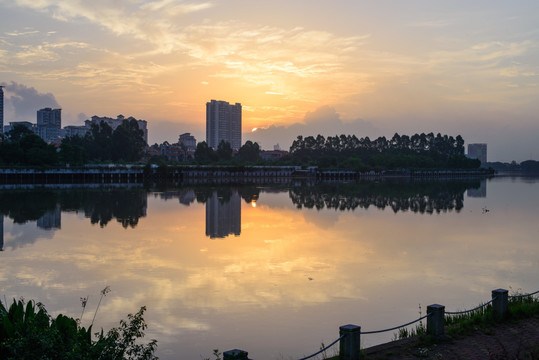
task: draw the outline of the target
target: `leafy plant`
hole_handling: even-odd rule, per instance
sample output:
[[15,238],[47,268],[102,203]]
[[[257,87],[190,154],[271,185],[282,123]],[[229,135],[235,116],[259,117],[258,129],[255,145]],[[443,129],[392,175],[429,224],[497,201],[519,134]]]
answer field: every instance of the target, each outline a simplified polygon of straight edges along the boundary
[[49,315],[42,304],[31,301],[25,303],[23,299],[18,301],[14,300],[8,310],[0,300],[0,359],[91,359],[114,360],[134,359],[149,360],[158,359],[153,355],[157,346],[157,340],[152,340],[147,344],[139,343],[147,326],[142,316],[146,308],[142,307],[135,315],[129,314],[127,321],[121,320],[119,328],[113,328],[105,334],[103,332],[96,334],[97,340],[92,340],[92,326],[85,328],[80,326],[75,319],[61,314],[54,318]]

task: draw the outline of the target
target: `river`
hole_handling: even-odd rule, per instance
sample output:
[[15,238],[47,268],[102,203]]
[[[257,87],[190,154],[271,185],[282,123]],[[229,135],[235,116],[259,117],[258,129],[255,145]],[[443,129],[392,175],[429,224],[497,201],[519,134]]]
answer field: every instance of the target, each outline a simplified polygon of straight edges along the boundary
[[[526,293],[538,290],[539,256],[539,178],[497,177],[485,180],[336,183],[221,187],[217,186],[147,189],[134,185],[127,187],[37,187],[5,186],[0,189],[1,244],[0,297],[9,303],[21,297],[42,302],[51,315],[63,314],[80,319],[82,311],[80,298],[89,297],[81,325],[90,325],[102,291],[108,285],[111,291],[103,298],[96,315],[94,329],[116,327],[120,319],[146,305],[147,339],[158,339],[157,355],[163,360],[212,358],[212,350],[244,349],[255,359],[298,359],[337,339],[340,325],[359,324],[364,332],[401,325],[424,315],[428,304],[444,304],[447,311],[466,310],[489,300],[492,290],[500,288]],[[396,331],[361,336],[364,347],[392,340]]]

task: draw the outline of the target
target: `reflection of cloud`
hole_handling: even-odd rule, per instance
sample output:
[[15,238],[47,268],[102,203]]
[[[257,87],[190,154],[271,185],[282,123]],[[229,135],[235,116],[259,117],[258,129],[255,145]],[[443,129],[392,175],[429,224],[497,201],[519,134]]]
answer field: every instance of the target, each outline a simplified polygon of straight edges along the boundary
[[38,228],[34,222],[27,224],[31,226],[22,226],[14,224],[10,227],[4,227],[4,250],[10,249],[13,250],[26,247],[35,244],[38,240],[45,239],[50,239],[54,238],[55,230],[48,230],[44,231]]
[[[242,235],[226,241],[211,241],[204,236],[204,205],[196,203],[188,207],[156,197],[148,197],[148,219],[137,226],[136,231],[126,231],[118,224],[113,223],[104,228],[94,227],[85,219],[73,213],[64,214],[62,230],[55,233],[52,241],[38,242],[22,251],[2,253],[2,265],[10,271],[0,272],[4,292],[7,298],[22,296],[42,301],[51,312],[80,316],[79,297],[91,295],[83,326],[88,324],[98,303],[99,291],[105,285],[111,285],[112,292],[105,297],[97,317],[96,328],[117,326],[119,320],[143,305],[147,305],[148,337],[159,339],[159,349],[170,348],[196,352],[185,357],[194,359],[199,348],[222,345],[207,337],[246,336],[253,333],[253,345],[262,338],[259,325],[267,319],[275,323],[263,327],[269,332],[295,325],[304,327],[311,319],[332,325],[331,335],[342,319],[349,319],[352,312],[369,331],[410,321],[417,312],[417,303],[432,303],[441,298],[446,302],[448,309],[455,310],[455,304],[474,305],[483,300],[502,282],[524,286],[535,283],[533,268],[538,263],[533,258],[534,238],[527,233],[513,230],[534,222],[532,209],[537,203],[535,193],[526,196],[528,206],[523,213],[509,200],[507,209],[500,209],[478,219],[470,215],[444,214],[433,215],[428,222],[411,212],[394,213],[390,210],[338,211],[326,208],[320,211],[298,211],[285,192],[271,192],[263,189],[255,209],[242,201],[242,218],[252,226],[242,228]],[[28,234],[38,231],[33,223],[14,227]],[[328,216],[336,226],[329,226],[321,219],[313,219],[304,213],[319,217]],[[178,353],[171,350],[171,360]],[[8,234],[16,233],[14,229],[7,229]],[[519,239],[508,243],[506,238]]]

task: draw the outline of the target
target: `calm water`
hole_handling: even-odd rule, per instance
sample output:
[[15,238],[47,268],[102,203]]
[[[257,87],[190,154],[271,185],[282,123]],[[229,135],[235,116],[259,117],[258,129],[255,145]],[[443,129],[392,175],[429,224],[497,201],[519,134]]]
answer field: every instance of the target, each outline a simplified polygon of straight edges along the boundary
[[[360,325],[364,331],[384,329],[416,319],[430,303],[444,304],[448,311],[468,309],[490,299],[491,290],[499,288],[529,292],[539,290],[539,180],[532,178],[496,178],[488,180],[467,182],[334,184],[321,186],[193,188],[148,192],[140,188],[118,189],[0,189],[0,215],[3,225],[3,250],[0,254],[0,296],[6,300],[22,297],[43,302],[51,314],[81,315],[80,297],[90,296],[82,324],[88,326],[98,303],[100,290],[108,285],[112,290],[103,300],[96,318],[97,327],[117,327],[119,320],[147,305],[148,338],[157,338],[160,359],[199,359],[210,356],[213,350],[245,349],[255,359],[292,359],[311,354],[338,337],[338,327],[349,323]],[[364,347],[392,340],[394,331],[378,335],[363,335]]]

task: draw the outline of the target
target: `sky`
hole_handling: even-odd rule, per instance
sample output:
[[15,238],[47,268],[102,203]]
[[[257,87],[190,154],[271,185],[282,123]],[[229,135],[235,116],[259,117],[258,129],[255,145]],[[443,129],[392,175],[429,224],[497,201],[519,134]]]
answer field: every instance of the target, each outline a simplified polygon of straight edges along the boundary
[[266,150],[277,144],[286,151],[297,136],[354,134],[358,137],[372,137],[432,132],[463,137],[466,143],[488,143],[488,161],[539,160],[539,28],[539,2],[532,0],[501,1],[497,0],[371,0],[272,0],[209,0],[205,1],[161,0],[0,0],[0,84],[5,86],[5,121],[35,121],[35,111],[43,107],[62,107],[62,125],[80,125],[93,115],[115,117],[120,114],[148,121],[149,143],[176,142],[179,134],[190,132],[200,141],[205,140],[205,104],[212,99],[243,104],[243,140],[257,141]]

